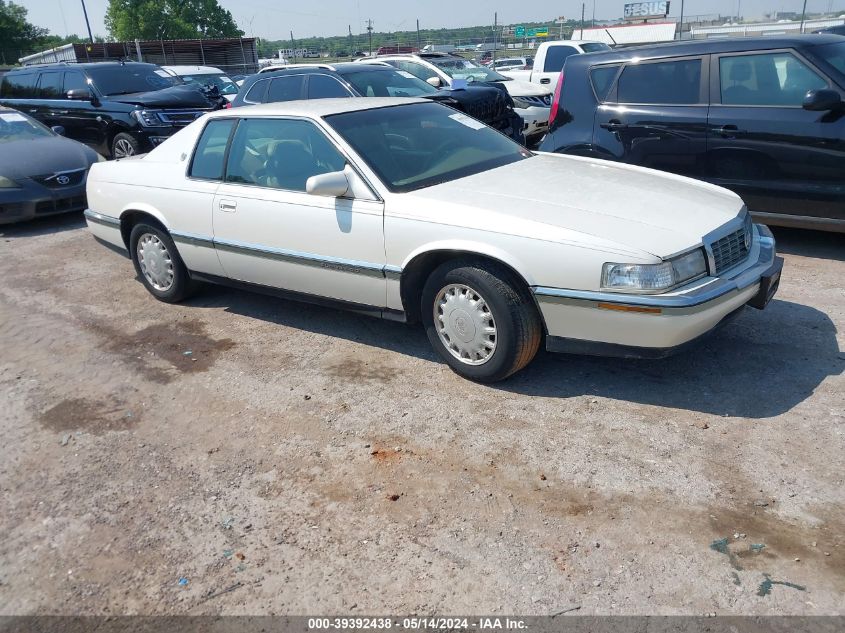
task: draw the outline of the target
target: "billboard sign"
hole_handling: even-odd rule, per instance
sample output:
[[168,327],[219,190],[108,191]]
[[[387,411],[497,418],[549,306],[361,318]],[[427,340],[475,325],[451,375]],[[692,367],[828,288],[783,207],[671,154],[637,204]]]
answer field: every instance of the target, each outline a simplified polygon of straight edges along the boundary
[[629,3],[624,5],[624,9],[623,16],[625,20],[638,20],[652,18],[664,18],[669,14],[670,2],[667,0],[661,0],[657,1]]

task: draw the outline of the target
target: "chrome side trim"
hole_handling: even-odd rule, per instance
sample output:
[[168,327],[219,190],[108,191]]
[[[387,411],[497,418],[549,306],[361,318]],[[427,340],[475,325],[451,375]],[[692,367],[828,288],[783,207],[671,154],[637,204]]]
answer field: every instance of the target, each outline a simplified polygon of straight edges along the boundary
[[384,270],[384,274],[387,279],[396,280],[400,279],[402,274],[402,268],[397,266],[385,265],[383,269]]
[[186,233],[174,231],[170,231],[170,235],[176,243],[182,243],[187,245],[214,248],[214,242],[212,238],[196,234]]
[[298,264],[362,275],[381,277],[385,276],[384,266],[367,262],[322,256],[295,251],[271,248],[242,242],[215,239],[213,242],[215,247],[220,250]]
[[771,232],[765,227],[757,225],[760,253],[756,263],[733,278],[714,278],[688,291],[672,295],[654,295],[628,294],[543,287],[531,287],[539,302],[546,301],[574,300],[662,308],[690,308],[710,302],[729,293],[739,291],[759,282],[761,275],[772,266],[775,258],[775,243]]
[[85,209],[84,216],[88,221],[92,222],[113,228],[120,228],[121,224],[119,219],[96,212],[90,209]]

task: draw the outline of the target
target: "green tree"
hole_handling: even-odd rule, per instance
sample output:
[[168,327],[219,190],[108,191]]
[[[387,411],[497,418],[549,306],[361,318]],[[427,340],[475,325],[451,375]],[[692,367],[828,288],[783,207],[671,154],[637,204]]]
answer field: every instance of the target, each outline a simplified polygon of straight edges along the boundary
[[33,25],[27,21],[27,8],[10,1],[0,0],[0,55],[0,60],[4,60],[8,63],[17,58],[20,53],[31,50],[32,46],[48,33],[48,30]]
[[105,24],[113,38],[119,41],[138,39],[177,39],[239,37],[243,35],[230,12],[219,5],[218,0],[110,0],[105,17]]

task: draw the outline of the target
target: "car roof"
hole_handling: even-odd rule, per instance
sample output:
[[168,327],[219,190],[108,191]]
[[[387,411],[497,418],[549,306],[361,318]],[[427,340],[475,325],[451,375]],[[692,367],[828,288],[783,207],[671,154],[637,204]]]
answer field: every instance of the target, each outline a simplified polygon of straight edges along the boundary
[[845,42],[845,37],[836,35],[820,34],[806,34],[802,35],[775,37],[752,37],[681,41],[647,45],[641,45],[614,49],[610,51],[596,52],[581,56],[572,56],[572,62],[591,64],[626,60],[637,57],[666,57],[731,52],[738,52],[788,48],[803,48],[826,44]]
[[90,62],[67,62],[63,61],[59,62],[41,63],[32,64],[13,69],[8,72],[13,73],[26,72],[43,69],[52,69],[61,68],[72,69],[76,68],[81,69],[86,69],[102,67],[127,66],[138,66],[157,67],[156,64],[126,60],[126,61],[110,61]]
[[203,74],[222,74],[222,70],[218,68],[209,66],[183,65],[163,65],[162,68],[176,73]]
[[232,109],[219,110],[208,114],[209,117],[254,116],[295,116],[311,118],[316,118],[343,113],[419,103],[432,103],[429,99],[401,97],[373,97],[364,99],[352,97],[340,98],[318,99],[268,103]]

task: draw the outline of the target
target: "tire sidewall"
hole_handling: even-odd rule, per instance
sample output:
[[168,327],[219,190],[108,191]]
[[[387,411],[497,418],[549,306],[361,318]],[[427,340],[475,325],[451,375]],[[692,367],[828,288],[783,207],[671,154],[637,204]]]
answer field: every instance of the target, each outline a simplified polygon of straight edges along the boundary
[[[167,232],[155,226],[144,223],[135,224],[131,232],[129,241],[130,251],[130,256],[137,274],[144,286],[153,296],[162,301],[170,303],[181,300],[187,294],[190,282],[190,278],[173,241]],[[153,287],[149,282],[141,269],[140,263],[138,259],[137,246],[140,239],[145,234],[155,235],[166,247],[173,263],[174,279],[169,289],[165,291],[161,291]]]
[[[492,275],[489,271],[467,264],[457,267],[441,266],[433,272],[426,283],[423,291],[421,309],[421,318],[430,342],[440,357],[457,373],[469,379],[480,382],[493,382],[507,377],[518,353],[514,325],[511,319],[511,312],[505,299],[484,273]],[[496,348],[488,361],[481,365],[468,365],[455,358],[443,344],[435,327],[433,310],[435,298],[444,287],[451,284],[462,284],[470,287],[482,296],[491,310],[496,327]]]
[[116,134],[112,141],[111,148],[110,147],[112,158],[115,158],[115,147],[119,139],[124,139],[128,140],[131,144],[134,150],[134,154],[132,155],[137,155],[141,153],[141,145],[139,141],[131,134],[124,132]]

